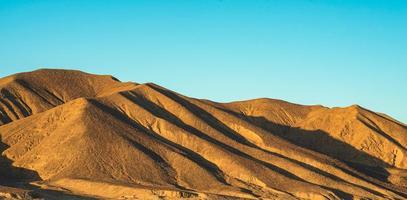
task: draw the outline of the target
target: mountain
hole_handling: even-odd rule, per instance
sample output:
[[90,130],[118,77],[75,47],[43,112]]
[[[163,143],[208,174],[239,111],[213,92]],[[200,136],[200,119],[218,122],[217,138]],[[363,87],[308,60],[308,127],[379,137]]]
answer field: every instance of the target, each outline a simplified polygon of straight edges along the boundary
[[0,195],[16,198],[71,199],[185,199],[407,199],[407,125],[386,115],[377,113],[356,105],[343,108],[329,108],[321,106],[305,106],[272,99],[259,99],[227,103],[219,103],[185,96],[152,83],[140,84],[128,82],[124,83],[111,76],[88,74],[80,71],[43,69],[31,72],[17,74],[0,79],[0,131],[2,156],[0,162]]

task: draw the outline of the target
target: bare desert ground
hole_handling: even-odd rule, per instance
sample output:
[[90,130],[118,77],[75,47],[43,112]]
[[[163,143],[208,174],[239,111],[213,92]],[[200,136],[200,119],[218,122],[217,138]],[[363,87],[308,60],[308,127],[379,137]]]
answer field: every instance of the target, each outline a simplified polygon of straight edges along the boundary
[[0,152],[0,197],[13,199],[261,199],[407,199],[407,125],[384,114],[377,113],[356,105],[340,108],[329,108],[317,105],[305,106],[272,99],[259,99],[227,103],[220,103],[185,96],[152,83],[140,84],[129,82],[124,83],[111,76],[87,74],[81,71],[44,69],[0,78]]

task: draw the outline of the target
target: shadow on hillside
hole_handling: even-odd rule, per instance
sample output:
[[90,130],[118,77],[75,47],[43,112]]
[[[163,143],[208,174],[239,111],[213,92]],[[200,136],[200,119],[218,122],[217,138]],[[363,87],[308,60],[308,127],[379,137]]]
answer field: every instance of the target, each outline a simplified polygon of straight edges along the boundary
[[[219,146],[228,151],[234,154],[255,162],[283,175],[292,179],[304,182],[309,182],[294,174],[287,169],[284,169],[265,161],[261,160],[246,153],[233,146],[218,140],[203,132],[185,123],[179,118],[172,113],[164,109],[158,105],[146,99],[141,94],[140,96],[132,92],[127,93],[121,93],[124,97],[145,109],[155,116],[166,120],[184,130],[201,138],[202,139]],[[260,148],[243,138],[223,123],[206,111],[194,104],[172,93],[169,92],[164,94],[173,99],[190,111],[203,120],[210,126],[231,139],[242,144],[253,147],[271,154],[285,158],[319,174],[329,177],[335,180],[347,182],[347,181],[305,163],[300,162]],[[128,124],[141,131],[141,133],[146,133],[164,144],[177,149],[184,153],[190,159],[202,165],[208,162],[200,158],[181,146],[172,142],[166,138],[155,132],[150,127],[145,127],[132,119],[128,116],[120,111],[103,104],[97,101],[91,101],[94,105],[116,117],[118,119]],[[320,186],[334,192],[343,199],[351,199],[351,195],[327,186]],[[222,178],[222,172],[219,173],[218,169],[211,167],[209,164],[203,167],[215,176]],[[349,174],[365,179],[349,169],[343,168],[342,170],[346,171]],[[357,186],[379,196],[383,195],[368,188],[361,186]],[[163,93],[168,91],[160,90],[159,92]]]
[[6,157],[3,153],[8,147],[7,145],[2,142],[0,142],[0,151],[2,154],[0,157],[0,184],[8,186],[13,186],[14,183],[23,182],[37,181],[41,179],[40,178],[36,172],[31,170],[13,166],[11,160]]
[[[359,175],[351,170],[337,166],[347,173],[376,185],[378,184],[370,178],[386,182],[389,175],[385,167],[390,166],[381,160],[361,151],[346,143],[335,139],[329,136],[329,134],[321,130],[313,131],[292,127],[282,125],[269,121],[263,117],[253,117],[247,116],[224,109],[222,110],[243,120],[251,123],[275,135],[301,147],[312,150],[342,161],[350,167],[364,175],[363,177]],[[183,106],[196,116],[206,122],[211,127],[228,137],[242,144],[250,146],[287,159],[311,170],[331,178],[339,180],[340,178],[333,174],[329,174],[312,166],[260,148],[250,142],[244,138],[210,113],[203,109],[199,106],[178,95],[177,94],[153,84],[147,84],[153,89]],[[379,187],[385,187],[402,196],[406,197],[407,193],[403,191],[398,191],[383,185]],[[290,176],[296,176],[288,171],[279,168],[277,171],[285,171],[283,174]],[[348,194],[343,194],[339,191],[336,193],[346,199]],[[365,187],[364,189],[380,196],[378,193]],[[243,152],[235,152],[239,154]],[[346,182],[346,180],[340,180]]]
[[[270,121],[263,117],[253,117],[230,111],[225,109],[218,108],[245,121],[255,125],[275,135],[301,147],[315,151],[345,162],[351,167],[369,176],[379,179],[387,182],[388,172],[383,168],[389,166],[389,165],[381,160],[361,151],[346,143],[338,140],[329,136],[329,134],[320,130],[312,131],[278,124]],[[251,143],[208,112],[196,105],[179,96],[174,93],[153,84],[148,84],[152,88],[171,99],[179,103],[214,128],[228,137],[243,144],[254,147],[258,147]]]
[[[312,131],[294,127],[277,124],[268,120],[263,117],[256,117],[248,116],[238,113],[232,112],[228,110],[223,110],[257,126],[294,144],[310,150],[318,152],[341,161],[351,168],[364,175],[363,177],[347,169],[340,167],[342,170],[351,175],[357,177],[378,186],[377,181],[372,181],[371,178],[379,180],[383,182],[388,182],[388,178],[390,174],[385,168],[390,166],[389,164],[360,150],[359,150],[348,144],[332,137],[326,132],[319,130]],[[380,184],[380,187],[384,187],[407,199],[407,192],[402,189],[397,189]]]
[[242,114],[224,110],[229,113],[234,115],[239,118],[249,122],[259,127],[292,143],[302,147],[308,149],[324,154],[344,162],[349,166],[364,174],[382,181],[387,181],[389,174],[385,169],[389,164],[360,150],[359,150],[348,144],[332,137],[327,133],[321,130],[306,130],[299,128],[282,125],[272,122],[263,117],[257,117],[247,116]]
[[[2,153],[10,146],[0,141],[0,187],[4,186],[12,188],[17,188],[23,190],[27,190],[29,197],[24,195],[24,199],[38,198],[43,199],[79,199],[77,200],[87,199],[91,200],[95,198],[90,198],[71,194],[61,191],[41,188],[37,186],[31,185],[28,183],[36,181],[41,181],[41,179],[37,172],[27,169],[19,167],[13,166],[13,161],[9,159]],[[14,189],[10,189],[10,192],[14,192]]]

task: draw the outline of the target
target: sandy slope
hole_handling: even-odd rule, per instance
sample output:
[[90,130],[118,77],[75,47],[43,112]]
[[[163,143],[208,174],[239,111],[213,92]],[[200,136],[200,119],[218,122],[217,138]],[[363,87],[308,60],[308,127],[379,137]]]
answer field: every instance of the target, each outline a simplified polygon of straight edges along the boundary
[[[369,198],[374,199],[407,199],[407,126],[385,115],[373,112],[359,106],[352,106],[344,108],[328,108],[320,106],[304,106],[271,99],[259,99],[225,104],[190,98],[153,84],[122,83],[113,77],[88,74],[79,71],[57,70],[41,70],[28,73],[23,73],[0,79],[0,128],[3,156],[0,162],[2,184],[33,190],[45,198],[63,198],[83,198],[176,199],[182,198],[195,199],[353,199]],[[27,187],[26,182],[36,183]]]

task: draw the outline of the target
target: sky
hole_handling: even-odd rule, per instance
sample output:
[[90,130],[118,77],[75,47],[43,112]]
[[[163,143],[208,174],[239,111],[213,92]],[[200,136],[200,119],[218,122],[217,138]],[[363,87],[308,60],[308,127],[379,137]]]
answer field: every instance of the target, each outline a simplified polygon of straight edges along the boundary
[[53,68],[76,69],[91,73],[114,75],[121,80],[141,83],[152,82],[185,95],[224,102],[266,97],[307,105],[319,104],[331,107],[358,104],[371,110],[385,113],[403,122],[407,123],[407,1],[401,0],[258,0],[121,0],[84,0],[80,1],[64,0],[40,1],[0,0],[0,77],[41,68]]

